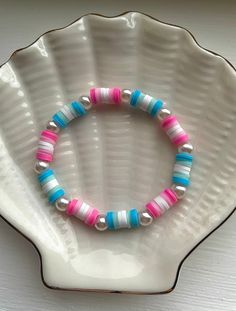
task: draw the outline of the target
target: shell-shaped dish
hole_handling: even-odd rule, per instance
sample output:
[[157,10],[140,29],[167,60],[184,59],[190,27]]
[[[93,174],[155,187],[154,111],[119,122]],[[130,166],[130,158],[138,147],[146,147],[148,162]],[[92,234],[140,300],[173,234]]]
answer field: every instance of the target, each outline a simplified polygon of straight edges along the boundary
[[[0,70],[0,212],[3,217],[33,242],[41,254],[43,279],[46,285],[56,288],[141,293],[156,293],[167,292],[174,288],[181,263],[190,251],[225,220],[233,211],[236,204],[236,74],[232,66],[223,58],[200,47],[189,33],[183,28],[162,23],[148,16],[135,12],[129,12],[120,16],[109,18],[92,14],[83,17],[65,28],[48,32],[27,48],[15,52]],[[99,233],[86,227],[77,220],[64,216],[49,205],[42,193],[33,170],[35,152],[40,131],[55,112],[64,104],[77,99],[80,94],[87,94],[91,86],[138,88],[154,96],[164,99],[178,117],[181,124],[188,133],[195,148],[195,160],[192,172],[192,183],[185,199],[148,228]],[[102,210],[140,208],[159,193],[164,187],[169,185],[174,161],[174,148],[152,119],[142,112],[126,108],[105,108],[90,111],[87,117],[79,120],[63,131],[56,149],[54,168],[61,183],[72,196],[82,195],[85,200]]]

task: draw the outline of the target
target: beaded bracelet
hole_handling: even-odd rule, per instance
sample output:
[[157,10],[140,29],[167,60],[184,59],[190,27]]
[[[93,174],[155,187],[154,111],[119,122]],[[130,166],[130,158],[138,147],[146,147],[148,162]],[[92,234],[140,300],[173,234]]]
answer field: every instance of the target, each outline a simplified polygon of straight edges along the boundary
[[[91,88],[89,96],[81,96],[79,100],[66,105],[53,115],[52,120],[48,122],[46,130],[42,130],[36,155],[37,161],[35,165],[35,170],[38,175],[38,179],[43,191],[47,194],[49,202],[55,205],[58,210],[62,212],[66,212],[69,216],[73,215],[89,226],[94,227],[99,231],[103,231],[107,229],[114,230],[122,228],[135,228],[151,224],[154,219],[159,217],[179,200],[183,198],[189,185],[191,167],[193,158],[191,154],[193,150],[193,146],[189,142],[188,136],[178,122],[175,116],[166,108],[166,104],[161,99],[156,99],[137,90],[132,91],[127,89],[122,90],[119,88]],[[73,119],[86,115],[87,111],[92,107],[103,103],[116,105],[125,104],[129,104],[134,107],[137,107],[147,112],[154,118],[158,119],[161,127],[166,133],[172,142],[178,149],[172,177],[172,186],[164,190],[155,198],[146,204],[145,209],[138,212],[135,208],[128,211],[124,210],[118,211],[109,211],[105,214],[100,213],[97,209],[84,202],[81,198],[69,200],[65,195],[65,191],[59,184],[54,174],[53,170],[49,168],[49,164],[53,159],[54,148],[58,138],[58,134],[59,130],[66,127]]]

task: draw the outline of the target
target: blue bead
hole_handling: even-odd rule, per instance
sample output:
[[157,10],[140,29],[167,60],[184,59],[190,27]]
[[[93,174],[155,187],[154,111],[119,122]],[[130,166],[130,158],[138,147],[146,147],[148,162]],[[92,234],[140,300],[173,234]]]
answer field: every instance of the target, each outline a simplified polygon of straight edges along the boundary
[[189,179],[182,178],[180,177],[174,176],[173,175],[172,180],[173,183],[182,185],[186,187],[188,187],[190,183]]
[[108,229],[113,230],[115,229],[114,220],[113,218],[114,212],[110,211],[108,212],[107,212],[106,216],[106,220],[108,228]]
[[62,188],[60,187],[62,186],[58,185],[56,186],[52,189],[47,192],[47,194],[48,198],[52,196],[54,193],[60,189]]
[[40,183],[46,178],[49,176],[54,175],[54,173],[52,169],[47,169],[45,170],[41,173],[38,175],[38,179]]
[[65,194],[64,190],[61,188],[59,189],[54,193],[50,196],[49,197],[48,199],[50,203],[54,203],[54,202]]
[[81,103],[77,102],[72,102],[71,105],[73,109],[74,109],[78,116],[82,116],[86,114],[86,111],[84,107]]
[[136,209],[133,209],[129,211],[129,220],[131,228],[139,227],[140,223],[139,225],[139,217],[138,213]]
[[40,182],[41,186],[45,185],[45,184],[54,179],[55,179],[55,178],[54,174],[50,175],[49,176],[45,178]]
[[54,114],[52,118],[53,120],[59,127],[64,128],[68,125],[62,120],[58,114],[57,112],[56,114]]
[[136,90],[134,91],[133,91],[131,95],[130,104],[135,107],[136,106],[138,105],[138,98],[141,94],[141,91],[140,90]]
[[173,176],[186,179],[189,179],[190,174],[188,173],[190,172],[185,172],[181,171],[183,172],[174,171],[174,172]]
[[150,114],[152,117],[155,117],[158,112],[162,107],[163,106],[163,102],[161,100],[157,100],[153,106],[153,107]]
[[181,160],[192,162],[193,158],[194,157],[190,154],[186,153],[178,153],[180,154],[176,154],[176,160],[182,161]]

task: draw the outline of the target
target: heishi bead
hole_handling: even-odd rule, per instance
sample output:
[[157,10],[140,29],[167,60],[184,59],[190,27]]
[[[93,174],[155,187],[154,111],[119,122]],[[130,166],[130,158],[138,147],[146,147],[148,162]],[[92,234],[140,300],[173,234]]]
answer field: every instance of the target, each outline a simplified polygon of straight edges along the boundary
[[81,199],[74,199],[69,202],[66,212],[68,215],[72,215],[78,218],[82,221],[89,226],[94,226],[100,213],[99,212],[96,208],[91,207],[90,205],[86,203]]
[[191,154],[185,153],[179,153],[177,154],[176,155],[176,161],[174,167],[172,181],[175,184],[179,184],[185,187],[188,187],[190,182],[190,175],[192,164],[193,157]]
[[107,212],[106,216],[106,220],[107,226],[109,230],[115,230],[123,228],[134,228],[139,227],[140,223],[139,222],[139,217],[138,212],[136,209],[132,209],[128,211],[124,210],[118,211],[111,211]]
[[53,159],[54,147],[58,138],[58,135],[48,130],[45,130],[41,132],[41,135],[39,140],[38,147],[36,154],[36,158],[39,160],[47,162],[52,162]]
[[168,189],[166,189],[160,193],[160,195],[155,198],[151,201],[146,204],[146,208],[147,210],[153,218],[157,218],[159,217],[167,210],[177,202],[177,197],[175,193],[172,189],[166,188]]
[[60,197],[64,196],[65,193],[63,189],[59,184],[54,175],[54,173],[52,169],[47,169],[40,174],[38,176],[39,183],[41,184],[43,191],[44,192],[47,194],[49,203],[53,203],[56,202]]
[[155,117],[163,106],[163,101],[159,99],[155,99],[155,98],[143,93],[139,90],[134,90],[131,95],[130,104],[130,105],[134,107],[138,107],[142,110],[147,112],[153,117]]
[[74,101],[74,102],[71,103],[63,106],[56,114],[54,114],[52,118],[55,123],[61,128],[65,128],[72,120],[80,116],[82,116],[86,114],[87,113],[83,105],[79,102]]
[[176,145],[177,146],[179,146],[185,143],[189,140],[188,136],[180,125],[176,118],[177,117],[173,115],[169,115],[171,116],[168,116],[161,121],[161,126],[165,132],[166,132],[170,139],[172,143]]
[[122,100],[121,99],[121,89],[117,87],[113,88],[91,88],[90,91],[90,99],[93,105],[100,104],[117,104],[117,105],[121,104]]

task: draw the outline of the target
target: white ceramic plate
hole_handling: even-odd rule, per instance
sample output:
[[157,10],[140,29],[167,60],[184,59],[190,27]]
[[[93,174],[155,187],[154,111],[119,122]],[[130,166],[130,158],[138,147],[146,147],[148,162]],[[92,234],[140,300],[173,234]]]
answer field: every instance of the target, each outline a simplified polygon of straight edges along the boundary
[[[30,46],[14,53],[0,69],[0,212],[2,217],[32,241],[41,255],[43,279],[46,285],[55,288],[144,293],[168,292],[175,286],[179,269],[183,260],[195,246],[224,221],[233,211],[236,204],[236,75],[234,69],[221,57],[201,48],[187,31],[182,28],[162,23],[140,13],[130,12],[120,16],[109,18],[96,15],[84,16],[68,27],[46,33]],[[59,107],[77,98],[82,93],[86,94],[91,86],[137,88],[167,101],[190,136],[195,148],[195,161],[192,174],[192,184],[185,199],[149,228],[127,231],[99,233],[84,226],[78,220],[65,217],[50,206],[41,191],[33,171],[34,155],[40,130],[44,128],[46,122]],[[87,117],[76,122],[62,133],[56,152],[55,168],[58,178],[72,196],[81,195],[101,210],[131,208],[140,208],[169,184],[174,160],[174,149],[153,120],[143,113],[126,108],[116,109],[103,108],[91,111]]]

